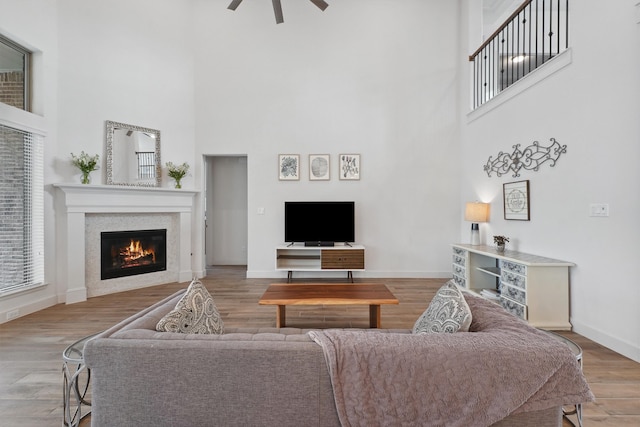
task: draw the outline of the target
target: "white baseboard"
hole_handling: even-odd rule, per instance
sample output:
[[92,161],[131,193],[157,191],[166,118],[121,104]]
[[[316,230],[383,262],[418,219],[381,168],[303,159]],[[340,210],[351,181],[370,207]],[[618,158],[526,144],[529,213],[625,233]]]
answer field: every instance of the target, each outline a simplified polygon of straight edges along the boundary
[[[0,311],[0,324],[5,323],[18,318],[31,314],[58,304],[58,299],[56,295],[51,295],[38,300],[34,301],[28,303],[17,307],[13,307],[8,311]],[[18,315],[10,320],[7,320],[9,312],[15,312],[18,311]]]
[[71,289],[67,290],[65,300],[66,304],[71,304],[86,301],[87,299],[87,290],[86,286],[81,288]]
[[578,321],[571,319],[571,323],[573,327],[573,332],[581,335],[622,355],[640,363],[640,347],[636,342],[636,344],[622,340],[600,330],[591,327]]

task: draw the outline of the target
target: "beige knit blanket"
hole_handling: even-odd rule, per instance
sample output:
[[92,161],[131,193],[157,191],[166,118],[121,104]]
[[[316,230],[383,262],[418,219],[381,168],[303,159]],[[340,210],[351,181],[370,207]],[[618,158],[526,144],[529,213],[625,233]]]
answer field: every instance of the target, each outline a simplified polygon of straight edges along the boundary
[[594,398],[574,356],[567,346],[508,314],[497,305],[472,295],[465,295],[474,319],[469,332],[452,334],[426,334],[418,335],[359,330],[329,330],[308,332],[312,339],[322,346],[331,376],[338,414],[343,427],[368,426],[444,426],[448,427],[489,426],[510,414],[590,401]]

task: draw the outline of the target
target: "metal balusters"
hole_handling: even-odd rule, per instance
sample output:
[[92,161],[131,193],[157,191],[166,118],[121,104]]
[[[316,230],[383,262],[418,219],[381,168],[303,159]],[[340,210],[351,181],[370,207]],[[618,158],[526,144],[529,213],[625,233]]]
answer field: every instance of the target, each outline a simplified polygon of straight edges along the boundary
[[569,19],[568,14],[569,0],[527,0],[468,58],[473,62],[473,108],[477,108],[514,83],[563,51],[568,48],[568,33]]

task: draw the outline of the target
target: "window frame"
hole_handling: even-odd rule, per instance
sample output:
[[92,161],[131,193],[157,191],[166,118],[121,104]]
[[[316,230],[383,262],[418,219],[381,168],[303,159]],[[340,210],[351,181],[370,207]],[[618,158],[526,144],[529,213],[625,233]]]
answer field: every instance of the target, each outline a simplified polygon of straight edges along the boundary
[[22,69],[24,76],[23,99],[23,110],[31,112],[31,88],[32,84],[31,79],[31,67],[32,59],[31,57],[33,52],[8,38],[0,33],[0,44],[1,44],[19,53],[23,56],[23,69]]

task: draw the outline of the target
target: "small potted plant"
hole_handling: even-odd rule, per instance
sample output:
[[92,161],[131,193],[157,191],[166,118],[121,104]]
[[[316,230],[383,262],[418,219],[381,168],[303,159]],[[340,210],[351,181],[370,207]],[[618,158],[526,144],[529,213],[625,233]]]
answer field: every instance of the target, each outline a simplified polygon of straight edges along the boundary
[[171,162],[167,162],[166,165],[168,169],[168,175],[175,180],[175,188],[180,189],[181,187],[181,180],[187,173],[189,169],[189,165],[185,162],[181,165],[176,165]]
[[98,163],[99,159],[99,155],[91,156],[81,150],[81,154],[77,156],[71,153],[72,160],[72,164],[81,170],[82,174],[81,183],[84,184],[89,184],[90,180],[89,174],[93,171],[99,169]]
[[498,235],[494,235],[493,238],[498,252],[504,252],[506,243],[509,242],[509,238],[505,236]]

